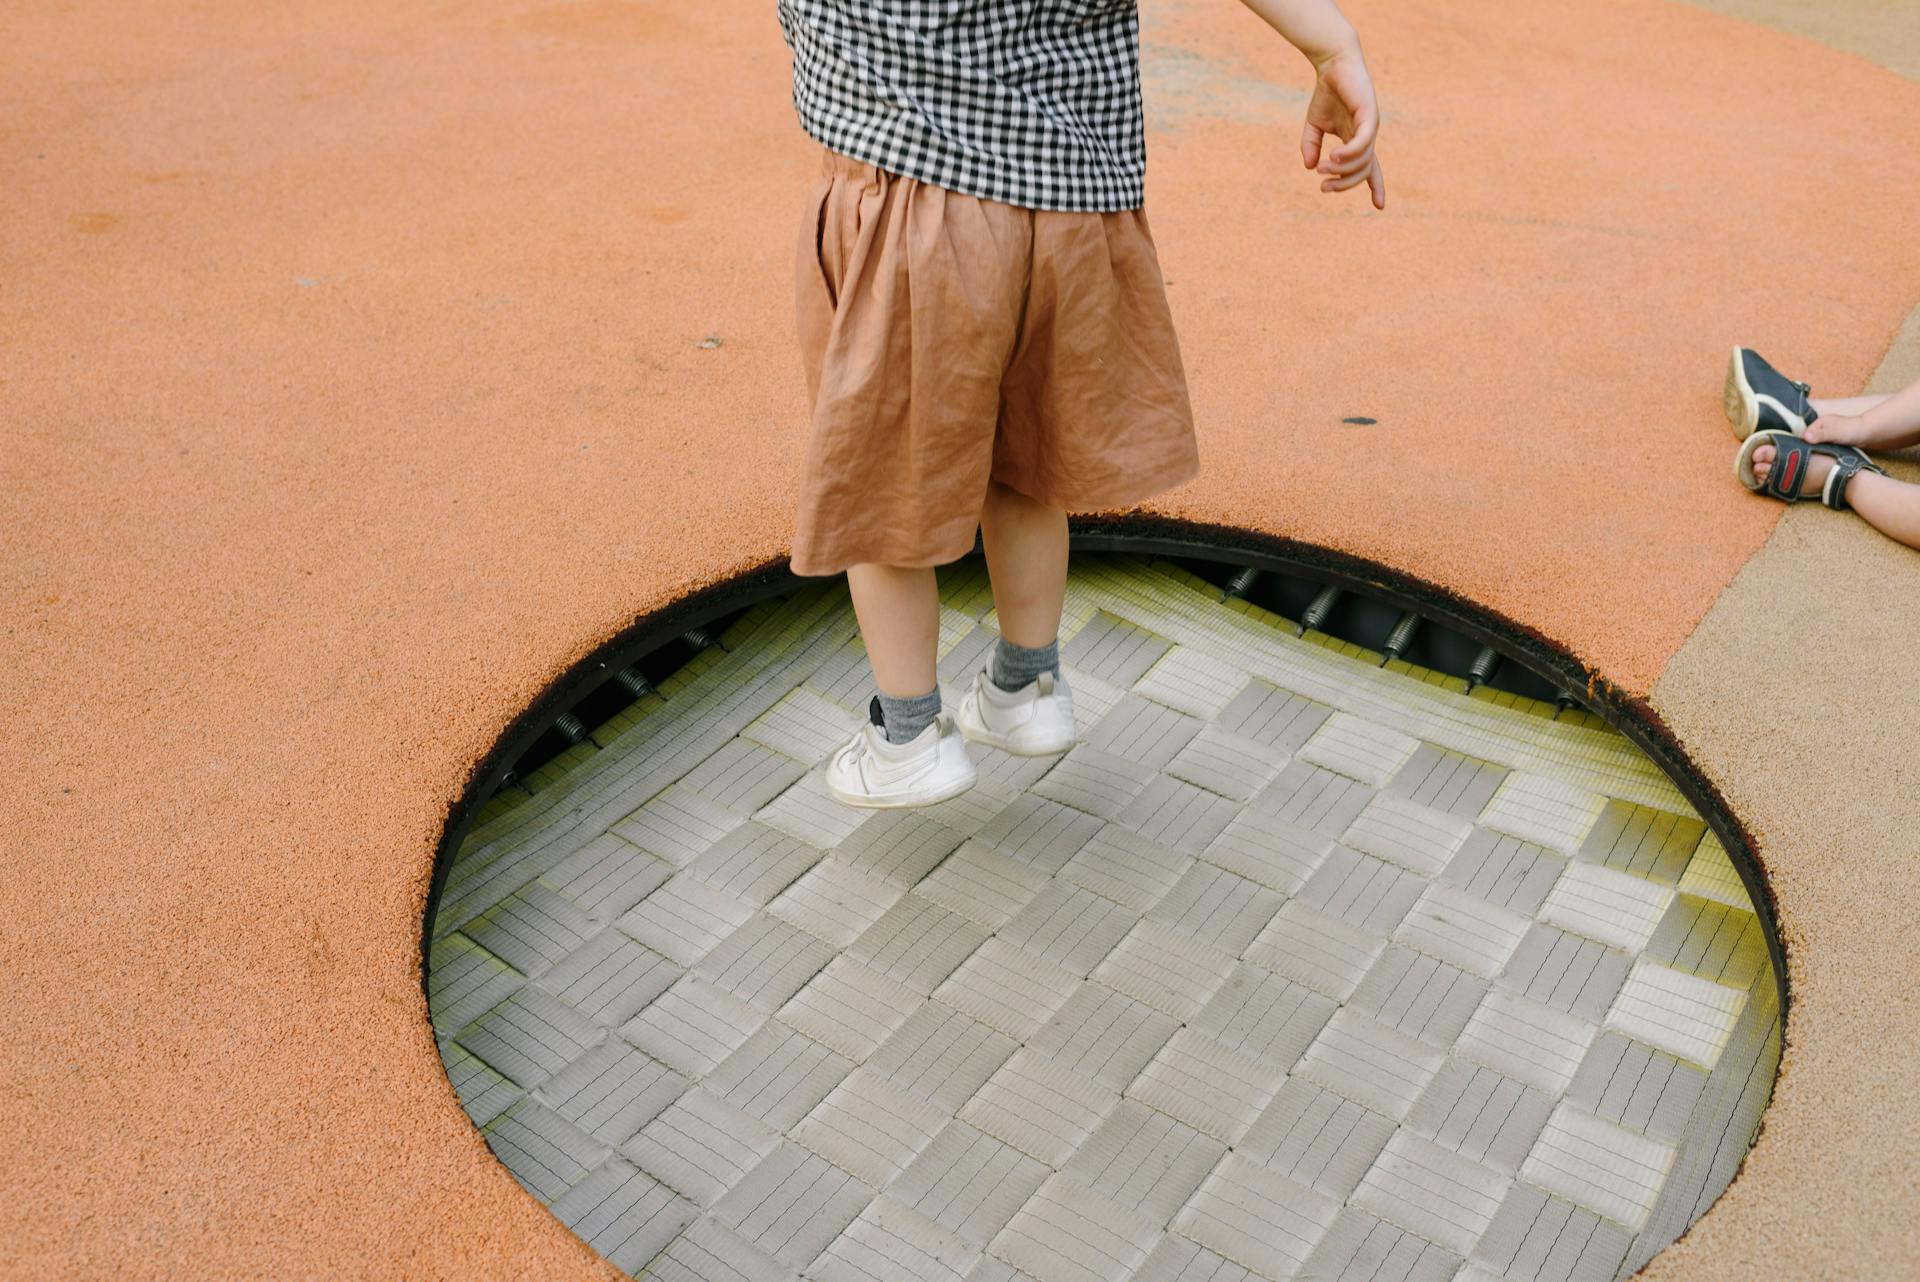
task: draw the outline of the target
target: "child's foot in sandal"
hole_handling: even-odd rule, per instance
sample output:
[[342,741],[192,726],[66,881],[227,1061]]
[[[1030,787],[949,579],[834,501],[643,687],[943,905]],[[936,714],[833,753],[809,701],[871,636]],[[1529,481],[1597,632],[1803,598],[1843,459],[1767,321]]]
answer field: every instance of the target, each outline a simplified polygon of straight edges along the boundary
[[1817,495],[1822,503],[1837,510],[1846,510],[1845,488],[1861,470],[1885,474],[1862,450],[1850,445],[1808,442],[1801,437],[1786,431],[1759,431],[1749,437],[1736,456],[1736,474],[1746,488],[1794,503],[1804,496]]
[[1744,440],[1757,431],[1782,431],[1798,435],[1819,417],[1808,400],[1810,385],[1786,378],[1750,348],[1734,347],[1729,365],[1724,393],[1724,410],[1736,435]]

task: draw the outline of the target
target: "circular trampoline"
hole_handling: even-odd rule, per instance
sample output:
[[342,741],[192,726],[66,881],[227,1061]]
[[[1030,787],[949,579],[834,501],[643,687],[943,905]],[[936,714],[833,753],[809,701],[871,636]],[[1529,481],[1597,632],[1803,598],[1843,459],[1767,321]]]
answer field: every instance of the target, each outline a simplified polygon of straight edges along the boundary
[[[578,1235],[629,1273],[668,1279],[1376,1279],[1609,1279],[1630,1275],[1692,1223],[1731,1181],[1757,1132],[1779,1062],[1782,991],[1773,934],[1741,871],[1738,833],[1578,698],[1486,645],[1474,615],[1411,609],[1281,568],[1085,552],[1075,557],[1061,643],[1084,734],[1067,754],[1028,760],[974,747],[982,779],[971,793],[924,811],[858,812],[827,798],[816,768],[862,716],[870,677],[843,581],[766,583],[708,609],[701,626],[664,625],[579,668],[510,733],[448,837],[428,922],[430,1007],[445,1066],[466,1109],[508,1171]],[[996,639],[991,592],[977,556],[942,569],[941,679],[953,696]]]

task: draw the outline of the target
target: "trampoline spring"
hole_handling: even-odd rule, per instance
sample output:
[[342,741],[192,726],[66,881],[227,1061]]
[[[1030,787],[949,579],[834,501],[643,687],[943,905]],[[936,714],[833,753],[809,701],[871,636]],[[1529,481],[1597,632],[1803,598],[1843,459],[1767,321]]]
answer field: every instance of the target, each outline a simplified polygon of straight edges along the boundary
[[651,682],[636,668],[629,666],[618,671],[615,675],[615,679],[636,701],[654,690]]
[[1400,659],[1410,646],[1423,620],[1412,611],[1406,611],[1401,617],[1385,642],[1382,666],[1387,662]]
[[1560,711],[1584,710],[1585,706],[1581,700],[1570,692],[1564,690],[1556,691],[1555,702]]
[[1253,587],[1261,577],[1261,571],[1252,567],[1246,567],[1237,572],[1228,583],[1225,593],[1226,599],[1245,599]]
[[1303,634],[1308,631],[1319,630],[1342,596],[1341,590],[1335,586],[1329,585],[1322,588],[1300,615],[1299,626]]
[[698,627],[687,629],[683,636],[683,641],[696,651],[702,651],[714,645],[715,641],[705,629]]
[[553,724],[554,730],[568,741],[569,746],[576,745],[587,738],[589,731],[582,721],[570,711],[557,716]]
[[1468,689],[1487,683],[1491,678],[1500,661],[1498,653],[1492,647],[1482,647],[1469,666],[1467,675]]

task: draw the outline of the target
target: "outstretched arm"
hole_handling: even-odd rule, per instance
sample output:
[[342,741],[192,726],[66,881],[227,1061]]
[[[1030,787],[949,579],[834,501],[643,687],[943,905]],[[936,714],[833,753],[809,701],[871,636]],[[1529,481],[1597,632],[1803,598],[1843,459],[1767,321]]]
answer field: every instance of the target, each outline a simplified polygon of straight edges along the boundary
[[1871,405],[1856,415],[1822,411],[1814,423],[1806,429],[1806,438],[1811,441],[1830,441],[1884,449],[1902,448],[1920,443],[1920,379],[1901,391],[1872,402],[1874,398],[1853,398],[1844,404],[1850,409],[1865,402]]
[[[1306,56],[1316,69],[1316,86],[1308,107],[1301,143],[1304,166],[1323,174],[1322,191],[1341,192],[1366,183],[1376,208],[1385,209],[1384,177],[1374,149],[1378,127],[1378,105],[1356,33],[1334,0],[1242,0],[1253,11]],[[1337,145],[1327,145],[1328,134],[1339,140]]]

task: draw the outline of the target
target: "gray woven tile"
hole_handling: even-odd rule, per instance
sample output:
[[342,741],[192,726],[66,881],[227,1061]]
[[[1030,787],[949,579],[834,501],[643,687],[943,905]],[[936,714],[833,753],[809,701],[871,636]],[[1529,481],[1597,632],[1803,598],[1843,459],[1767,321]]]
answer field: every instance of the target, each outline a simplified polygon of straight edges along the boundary
[[782,1141],[779,1133],[699,1087],[686,1092],[650,1121],[621,1148],[622,1155],[655,1178],[701,1206],[709,1206],[737,1184]]
[[684,967],[694,965],[754,915],[751,906],[682,873],[666,883],[616,921],[617,928],[644,945]]
[[1439,877],[1443,882],[1461,889],[1493,905],[1525,915],[1532,915],[1547,898],[1567,862],[1565,857],[1519,839],[1475,827]]
[[1030,1038],[1079,986],[1081,977],[1031,951],[998,938],[987,940],[932,993],[936,999],[1022,1042]]
[[1194,941],[1157,922],[1139,921],[1091,974],[1093,978],[1185,1022],[1197,1014],[1236,967],[1234,953]]
[[607,1156],[606,1147],[531,1098],[524,1098],[483,1129],[489,1147],[516,1180],[544,1202],[550,1202],[586,1178]]
[[813,847],[827,851],[835,850],[865,824],[873,821],[876,812],[848,806],[826,793],[824,771],[812,771],[798,782],[752,814],[753,820],[781,831]]
[[686,1078],[615,1038],[592,1048],[543,1083],[536,1093],[539,1100],[575,1126],[610,1146],[622,1144],[679,1097],[690,1086]]
[[1087,890],[1059,880],[1053,881],[998,933],[1004,939],[1027,948],[1074,973],[1086,975],[1099,965],[1139,919],[1129,910]]
[[1165,768],[1202,729],[1206,723],[1200,719],[1156,703],[1136,694],[1127,693],[1085,731],[1083,738],[1087,746],[1114,754],[1155,770]]
[[844,954],[833,959],[779,1010],[779,1019],[857,1063],[862,1062],[925,1001],[923,995]]
[[1529,918],[1489,903],[1442,883],[1427,886],[1392,935],[1395,942],[1451,964],[1488,980],[1504,970],[1531,926]]
[[637,1270],[661,1251],[697,1216],[697,1208],[622,1160],[613,1157],[555,1201],[551,1211],[604,1257],[625,1270]]
[[1503,1277],[1555,1279],[1570,1282],[1611,1282],[1632,1240],[1631,1231],[1521,1182],[1516,1184],[1472,1253],[1472,1261]]
[[801,1268],[810,1262],[860,1214],[874,1194],[851,1175],[794,1143],[783,1141],[714,1206],[711,1214],[759,1249],[794,1268]]
[[743,821],[743,817],[678,782],[614,825],[611,832],[676,867],[683,867]]
[[1350,1008],[1337,1012],[1300,1061],[1295,1074],[1342,1095],[1368,1109],[1403,1121],[1444,1061],[1444,1053]]
[[1289,1077],[1236,1147],[1237,1154],[1340,1201],[1347,1199],[1357,1187],[1396,1128],[1394,1121],[1300,1077]]
[[1348,999],[1388,944],[1385,935],[1364,930],[1292,900],[1283,906],[1244,953],[1245,959],[1343,1003]]
[[993,1255],[1031,1274],[1039,1282],[1083,1282],[1088,1279],[1124,1278],[1136,1268],[1159,1233],[1158,1226],[1131,1214],[1067,1176],[1055,1174],[1020,1209],[988,1248]]
[[1668,885],[1677,885],[1706,830],[1702,821],[1616,800],[1607,802],[1577,853],[1578,858]]
[[1554,1103],[1549,1095],[1485,1067],[1457,1059],[1446,1062],[1408,1118],[1408,1128],[1453,1152],[1472,1159],[1509,1176],[1516,1174],[1544,1127]]
[[451,1033],[459,1030],[513,994],[524,981],[519,973],[461,934],[454,933],[438,939],[433,944],[427,982],[432,1021],[436,1029]]
[[682,781],[690,789],[744,817],[751,814],[801,778],[807,769],[804,763],[744,739],[732,739],[688,773]]
[[1132,687],[1170,648],[1173,643],[1101,609],[1060,648],[1063,661],[1122,688]]
[[1147,920],[1159,922],[1180,934],[1239,955],[1280,909],[1285,897],[1276,890],[1207,862],[1190,863],[1177,882],[1146,911]]
[[842,706],[806,687],[793,689],[741,731],[741,739],[764,747],[807,766],[817,764],[848,741],[859,726],[859,719]]
[[1142,913],[1156,906],[1172,889],[1193,861],[1191,856],[1111,822],[1094,835],[1059,871],[1059,877]]
[[694,1079],[705,1075],[752,1034],[766,1018],[766,1013],[725,990],[695,976],[685,976],[620,1029],[620,1035],[647,1054]]
[[1338,1217],[1339,1203],[1270,1169],[1249,1163],[1235,1153],[1225,1158],[1172,1223],[1173,1230],[1235,1261],[1244,1261],[1267,1279],[1286,1282],[1299,1274],[1310,1255]]
[[1411,949],[1394,945],[1385,950],[1352,996],[1350,1005],[1402,1033],[1436,1047],[1449,1047],[1468,1023],[1489,989],[1488,981]]
[[458,1033],[458,1042],[481,1060],[523,1088],[532,1088],[565,1066],[603,1036],[605,1032],[583,1014],[548,993],[526,987]]
[[718,945],[695,966],[694,973],[716,987],[765,1012],[772,1013],[794,995],[835,956],[832,948],[798,927],[763,912],[755,915]]
[[1771,966],[1763,928],[1753,912],[1729,908],[1715,902],[1682,894],[1677,897],[1646,947],[1646,957],[1719,984],[1744,990]]
[[606,928],[558,962],[537,983],[601,1025],[612,1026],[623,1024],[679,978],[682,968],[615,929]]
[[1471,821],[1483,810],[1509,772],[1505,767],[1472,758],[1423,742],[1389,782],[1386,791],[1414,802]]
[[883,878],[855,868],[831,857],[819,861],[769,903],[766,913],[802,929],[835,950],[845,948],[895,904],[904,891]]
[[1104,826],[1100,818],[1055,801],[1028,794],[1010,803],[977,833],[977,840],[1025,866],[1049,875],[1056,873]]
[[951,1118],[950,1112],[907,1092],[872,1070],[860,1069],[849,1075],[790,1131],[794,1140],[878,1190],[889,1187]]
[[1330,853],[1336,842],[1324,835],[1259,813],[1241,811],[1200,855],[1205,861],[1286,895],[1296,894]]
[[742,1282],[793,1282],[797,1273],[745,1241],[738,1234],[708,1217],[697,1218],[645,1268],[634,1274],[638,1282]]
[[535,976],[576,949],[598,930],[598,925],[578,906],[541,880],[522,889],[462,928],[470,939],[525,974]]
[[990,1076],[959,1111],[958,1118],[1056,1169],[1065,1163],[1119,1102],[1119,1095],[1091,1078],[1028,1048],[1017,1051]]
[[670,876],[674,866],[649,854],[611,832],[594,839],[558,865],[543,879],[599,922],[613,920],[640,902]]
[[1392,1137],[1353,1195],[1353,1206],[1407,1229],[1461,1257],[1471,1251],[1498,1211],[1512,1184],[1507,1176],[1403,1129]]
[[1215,723],[1221,730],[1258,741],[1290,756],[1311,738],[1332,713],[1332,707],[1255,679],[1216,718]]
[[1044,1164],[962,1121],[949,1122],[915,1158],[889,1189],[889,1195],[953,1234],[975,1250],[984,1249],[1051,1173]]
[[1225,1144],[1176,1119],[1132,1100],[1122,1100],[1062,1168],[1063,1172],[1099,1194],[1159,1225],[1169,1221],[1226,1151]]
[[891,1198],[876,1198],[822,1253],[808,1269],[808,1276],[823,1282],[967,1282],[969,1272],[981,1257],[955,1236]]
[[1285,1070],[1245,1055],[1188,1027],[1176,1032],[1126,1089],[1127,1096],[1178,1119],[1227,1145],[1236,1144],[1254,1123],[1285,1079]]
[[996,930],[1012,919],[1048,882],[1047,875],[1006,856],[977,840],[968,840],[914,888],[916,893],[988,930]]
[[916,1011],[879,1046],[866,1065],[901,1089],[954,1112],[967,1102],[1017,1049],[1019,1044],[980,1021],[936,1002],[928,1002]]
[[1441,874],[1472,831],[1470,821],[1397,795],[1385,793],[1375,796],[1343,835],[1343,842],[1357,850],[1386,859],[1426,878]]
[[1105,819],[1112,819],[1156,777],[1156,771],[1115,754],[1082,743],[1070,751],[1029,790],[1032,794]]
[[1254,809],[1294,825],[1337,839],[1344,834],[1376,793],[1370,786],[1295,758],[1252,801]]
[[1667,1053],[1612,1032],[1603,1032],[1595,1041],[1565,1094],[1568,1101],[1591,1113],[1657,1139],[1677,1143],[1684,1137],[1710,1076],[1706,1072]]
[[1248,802],[1275,776],[1288,760],[1288,755],[1257,740],[1233,734],[1208,725],[1163,767],[1166,774],[1242,804]]
[[1195,857],[1207,848],[1242,811],[1238,803],[1194,785],[1164,774],[1158,776],[1116,816],[1118,822],[1140,835]]
[[1133,1275],[1132,1282],[1261,1282],[1259,1276],[1197,1243],[1174,1234],[1166,1234]]
[[1547,925],[1532,925],[1497,978],[1498,985],[1593,1023],[1603,1018],[1626,979],[1632,959],[1625,953]]
[[987,938],[987,934],[965,918],[911,892],[899,900],[848,948],[847,955],[872,967],[880,973],[919,992],[930,994]]
[[518,1100],[525,1092],[456,1043],[448,1042],[441,1045],[442,1060],[449,1080],[461,1104],[475,1125],[483,1128]]
[[1343,1211],[1306,1264],[1305,1276],[1336,1282],[1451,1282],[1460,1264],[1460,1258],[1438,1245],[1366,1212],[1349,1207]]
[[701,1082],[703,1088],[755,1119],[778,1131],[787,1132],[833,1090],[854,1068],[852,1062],[776,1019],[769,1019]]
[[748,822],[732,830],[688,865],[686,872],[726,896],[757,906],[764,906],[820,859],[823,852],[786,833],[757,822]]
[[1323,1028],[1337,1006],[1333,1000],[1254,965],[1239,964],[1191,1022],[1195,1030],[1233,1050],[1283,1069],[1290,1069]]
[[1190,647],[1177,644],[1154,664],[1133,686],[1139,694],[1203,720],[1211,720],[1226,709],[1251,680],[1249,673]]
[[1066,1067],[1087,1075],[1116,1092],[1124,1089],[1160,1050],[1180,1026],[1175,1018],[1099,982],[1083,982],[1028,1044]]
[[877,876],[904,891],[912,887],[932,871],[966,839],[966,834],[922,814],[903,809],[878,814],[835,848],[835,858],[856,870]]
[[1427,887],[1427,880],[1384,860],[1336,844],[1306,884],[1298,891],[1297,902],[1371,933],[1384,935],[1393,932]]

